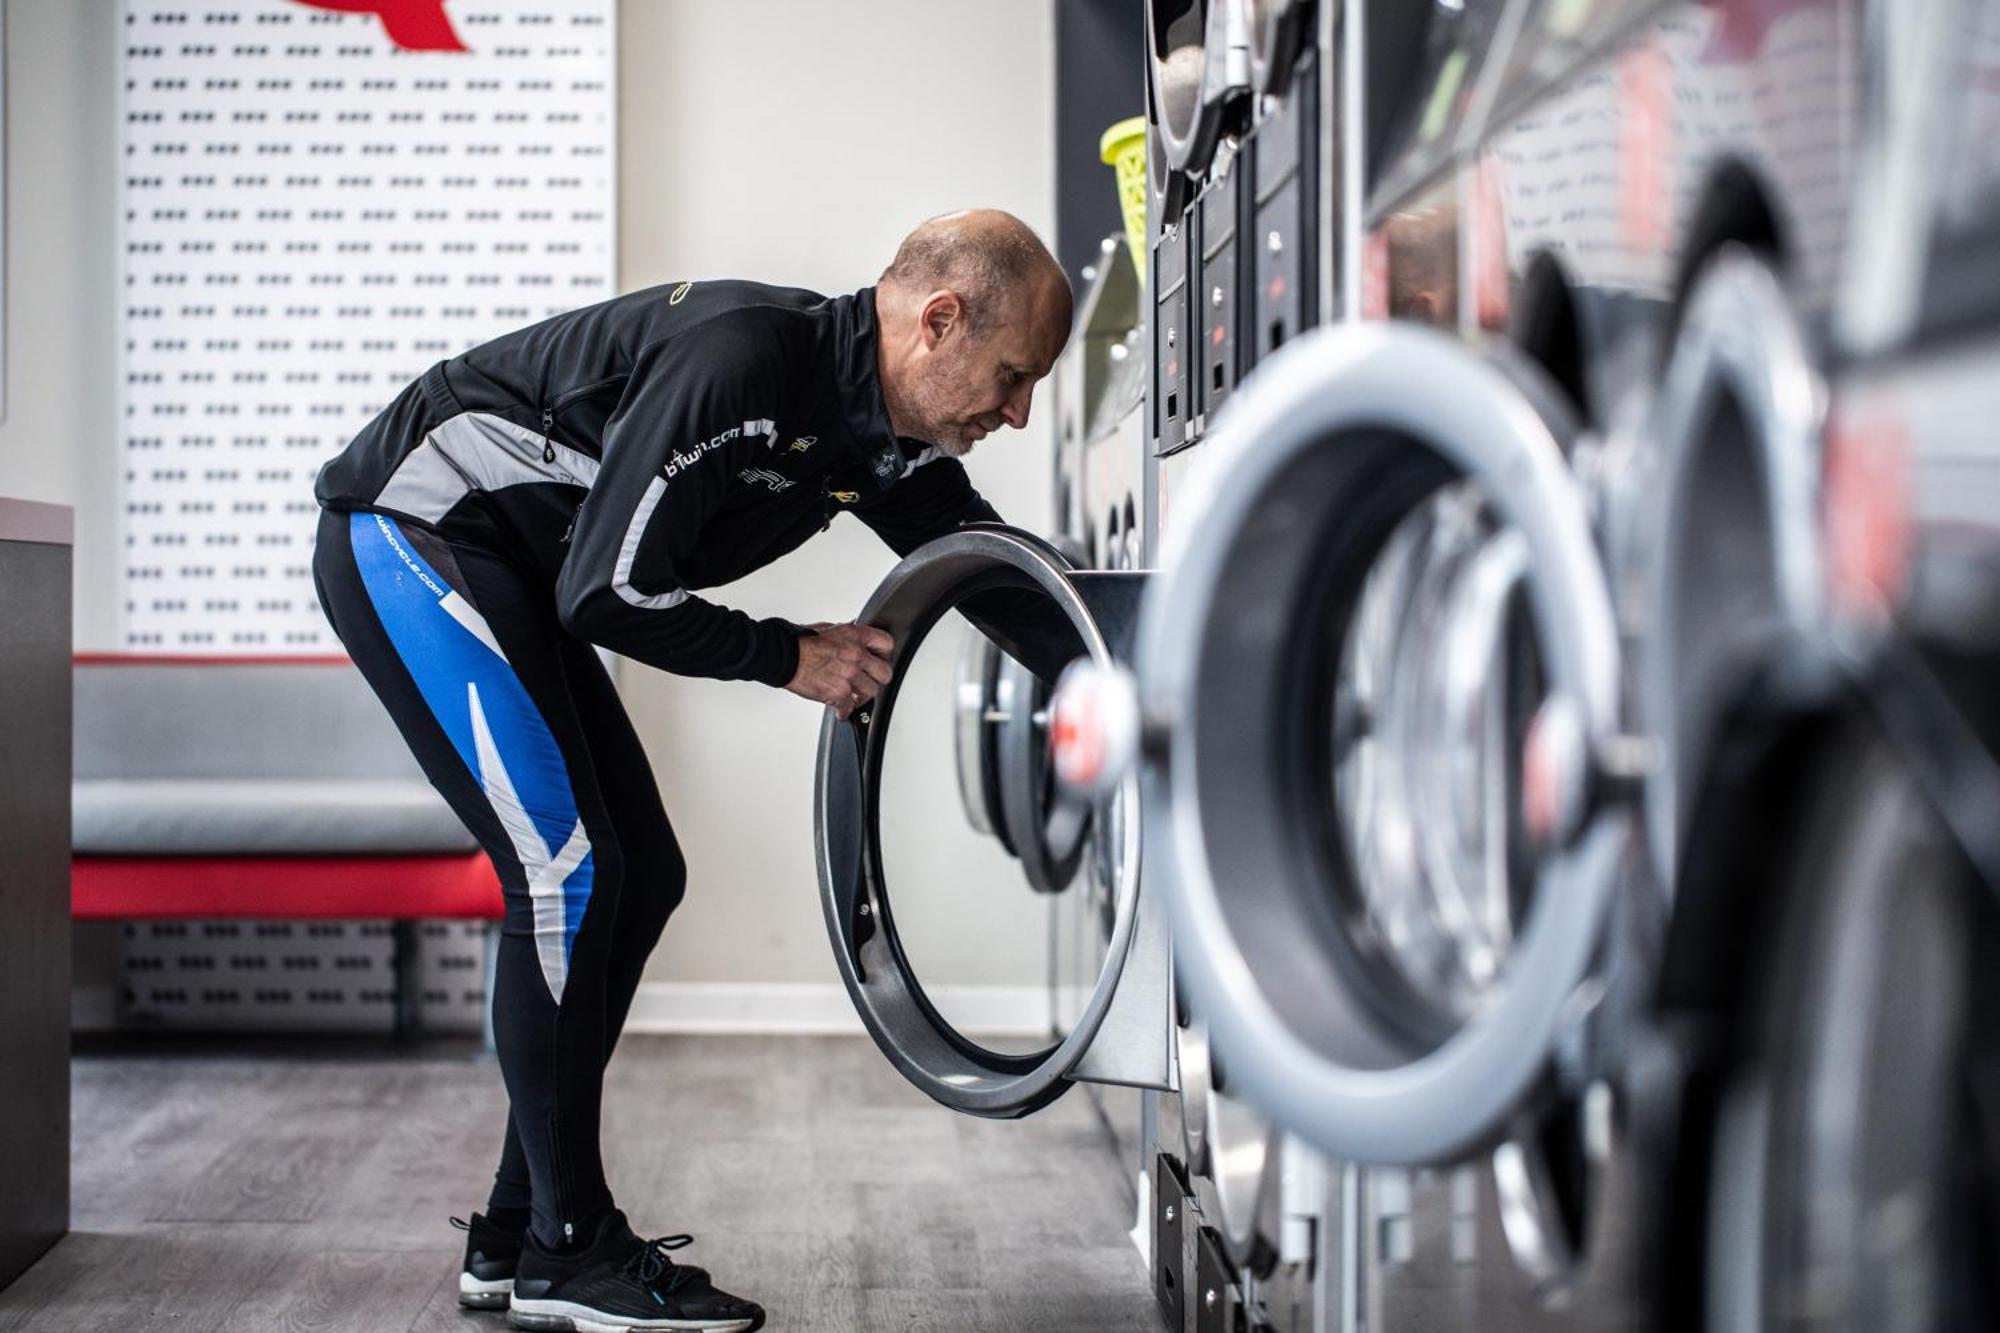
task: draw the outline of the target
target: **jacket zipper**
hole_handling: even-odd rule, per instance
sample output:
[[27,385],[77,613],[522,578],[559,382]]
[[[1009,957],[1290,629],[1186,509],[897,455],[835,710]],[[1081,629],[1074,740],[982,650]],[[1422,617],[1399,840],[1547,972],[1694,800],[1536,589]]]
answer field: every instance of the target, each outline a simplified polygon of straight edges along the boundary
[[615,375],[576,387],[558,396],[551,406],[550,411],[559,413],[565,406],[579,398],[593,393],[628,378],[624,375]]
[[553,464],[556,458],[552,440],[552,434],[556,416],[564,407],[580,398],[623,380],[626,376],[621,375],[609,377],[573,388],[560,395],[542,409],[541,416],[542,433],[545,439],[544,462]]

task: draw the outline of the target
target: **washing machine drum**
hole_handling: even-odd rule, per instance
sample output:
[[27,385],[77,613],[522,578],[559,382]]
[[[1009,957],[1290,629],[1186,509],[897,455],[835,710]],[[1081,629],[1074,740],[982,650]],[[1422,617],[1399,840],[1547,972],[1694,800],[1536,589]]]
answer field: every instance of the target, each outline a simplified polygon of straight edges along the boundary
[[1012,854],[1001,804],[998,767],[998,727],[1009,718],[1009,710],[1001,699],[1001,665],[1006,657],[997,644],[980,634],[965,637],[954,682],[954,744],[959,794],[967,823],[977,832],[1000,839]]
[[1323,1151],[1345,1159],[1405,1166],[1453,1160],[1495,1142],[1547,1078],[1596,948],[1629,820],[1592,772],[1617,724],[1618,648],[1608,593],[1564,449],[1575,429],[1557,394],[1534,368],[1412,326],[1354,325],[1322,329],[1285,347],[1234,402],[1190,488],[1203,521],[1177,528],[1141,624],[1138,671],[1149,754],[1146,812],[1174,912],[1176,960],[1241,1093]]
[[[844,722],[828,712],[820,739],[815,823],[823,907],[838,969],[864,1024],[893,1065],[919,1089],[955,1110],[1001,1119],[1031,1113],[1061,1095],[1093,1046],[1118,987],[1133,939],[1138,911],[1138,820],[1108,818],[1111,802],[1138,803],[1134,784],[1097,805],[1059,790],[1048,768],[1046,726],[1048,687],[1067,663],[1084,656],[1104,666],[1128,659],[1145,575],[1076,570],[1062,551],[1021,531],[978,524],[934,541],[898,564],[857,617],[894,637],[893,678],[871,705]],[[885,836],[930,838],[936,786],[905,761],[895,723],[900,710],[923,717],[911,670],[929,637],[955,610],[1000,643],[1004,653],[974,647],[961,657],[956,686],[981,698],[980,722],[992,735],[966,740],[966,711],[958,708],[957,758],[961,791],[976,826],[1003,836],[1032,889],[1058,893],[1076,881],[1092,827],[1112,828],[1121,839],[1102,963],[1069,1031],[1021,1049],[971,1034],[940,988],[926,989],[927,954],[911,930],[913,919],[958,932],[955,967],[980,967],[989,942],[978,937],[981,904],[963,898],[973,890],[961,865],[931,862],[931,873],[896,882],[888,869],[912,864],[885,850]]]
[[[1049,683],[982,633],[963,637],[954,683],[954,757],[959,793],[968,824],[977,832],[994,838],[1017,861],[1030,888],[1051,895],[1069,889],[1087,852],[1095,852],[1100,866],[1116,851],[1105,842],[1118,834],[1095,816],[1090,804],[1063,791],[1056,782],[1048,744]],[[1082,653],[1081,641],[1070,645]]]

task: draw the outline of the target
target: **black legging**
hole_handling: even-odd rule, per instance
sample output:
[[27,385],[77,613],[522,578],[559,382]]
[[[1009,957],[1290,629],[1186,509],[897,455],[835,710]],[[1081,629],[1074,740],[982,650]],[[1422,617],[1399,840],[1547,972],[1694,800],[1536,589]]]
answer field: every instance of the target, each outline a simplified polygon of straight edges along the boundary
[[686,868],[643,749],[595,649],[561,629],[549,586],[502,555],[376,515],[328,511],[321,515],[313,567],[321,604],[355,664],[383,701],[427,776],[491,857],[503,890],[506,910],[493,989],[493,1027],[511,1112],[488,1209],[506,1212],[530,1208],[536,1236],[548,1245],[589,1238],[595,1219],[612,1205],[598,1146],[602,1077],[650,953],[685,888]]

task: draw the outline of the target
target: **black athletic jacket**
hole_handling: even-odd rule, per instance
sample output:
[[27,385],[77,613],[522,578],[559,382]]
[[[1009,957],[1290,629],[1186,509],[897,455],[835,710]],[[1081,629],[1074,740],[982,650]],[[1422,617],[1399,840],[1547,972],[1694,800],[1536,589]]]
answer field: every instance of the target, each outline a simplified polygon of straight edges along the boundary
[[580,638],[673,673],[786,684],[796,670],[798,626],[781,619],[760,620],[691,595],[769,564],[851,509],[900,555],[966,522],[997,519],[956,460],[893,435],[879,384],[873,289],[838,298],[744,282],[718,281],[656,287],[562,315],[483,344],[427,371],[319,472],[314,494],[326,508],[380,511],[430,527],[451,539],[497,546],[551,582],[562,624]]

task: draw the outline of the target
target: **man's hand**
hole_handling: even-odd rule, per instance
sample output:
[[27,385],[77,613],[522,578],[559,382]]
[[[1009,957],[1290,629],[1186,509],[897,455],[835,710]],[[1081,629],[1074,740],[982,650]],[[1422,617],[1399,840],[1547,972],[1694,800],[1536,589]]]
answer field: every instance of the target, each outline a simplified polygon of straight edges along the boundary
[[893,674],[887,657],[895,643],[888,633],[865,625],[820,623],[809,626],[815,634],[799,637],[797,670],[786,688],[797,695],[832,706],[839,718],[846,720],[855,709],[872,699]]

